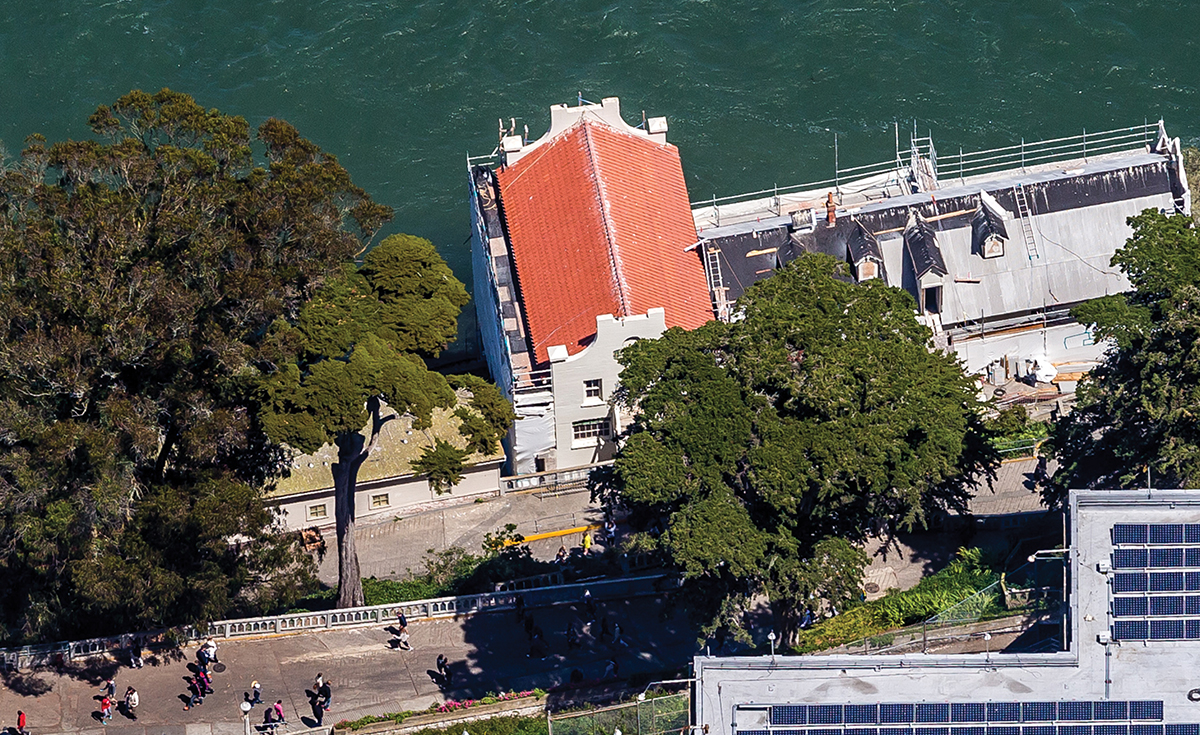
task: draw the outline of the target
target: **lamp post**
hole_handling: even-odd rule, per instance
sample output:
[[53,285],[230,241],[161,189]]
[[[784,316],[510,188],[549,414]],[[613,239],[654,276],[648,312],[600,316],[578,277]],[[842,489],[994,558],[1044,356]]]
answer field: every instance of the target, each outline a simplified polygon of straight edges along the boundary
[[775,657],[775,643],[777,638],[775,633],[772,629],[767,636],[770,643],[772,660],[774,661]]
[[242,701],[239,706],[242,713],[243,721],[243,735],[251,735],[251,728],[249,716],[252,706],[248,701]]

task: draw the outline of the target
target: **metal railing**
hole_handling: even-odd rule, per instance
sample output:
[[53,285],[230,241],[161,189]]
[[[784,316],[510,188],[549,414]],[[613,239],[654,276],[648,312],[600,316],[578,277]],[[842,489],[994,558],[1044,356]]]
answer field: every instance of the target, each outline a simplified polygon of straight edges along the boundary
[[523,596],[526,607],[545,607],[581,600],[584,590],[591,590],[594,597],[619,596],[623,598],[657,594],[679,582],[672,574],[656,574],[638,577],[596,581],[520,590],[514,590],[313,612],[300,612],[253,618],[216,621],[205,627],[193,626],[69,642],[61,642],[0,650],[0,662],[9,670],[25,669],[33,666],[62,665],[72,660],[115,653],[127,649],[136,641],[148,648],[182,645],[211,636],[225,639],[381,625],[394,619],[399,611],[414,620],[450,618],[512,608],[518,595]]
[[548,726],[550,735],[611,735],[616,732],[632,735],[672,735],[685,732],[690,727],[690,693],[686,691],[680,693],[648,698],[644,700],[591,710],[548,715]]
[[611,465],[613,461],[610,460],[579,467],[518,475],[500,478],[502,494],[518,491],[559,491],[576,490],[586,488],[589,476],[592,470],[598,467]]
[[1091,133],[1084,130],[1082,134],[1027,143],[1023,138],[1019,144],[965,153],[960,149],[957,154],[943,154],[937,162],[938,178],[959,179],[979,174],[1019,168],[1023,170],[1031,166],[1067,160],[1087,160],[1089,156],[1121,151],[1135,150],[1151,144],[1157,136],[1161,121]]
[[540,370],[514,370],[513,379],[513,388],[514,394],[522,394],[551,391],[553,386],[552,381],[552,372],[549,368]]

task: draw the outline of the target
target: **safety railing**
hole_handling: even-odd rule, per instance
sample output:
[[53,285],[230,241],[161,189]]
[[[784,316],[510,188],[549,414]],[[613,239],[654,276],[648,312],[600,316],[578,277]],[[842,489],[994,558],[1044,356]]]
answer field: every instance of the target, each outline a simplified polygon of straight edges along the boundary
[[613,464],[611,460],[580,467],[511,476],[501,478],[501,489],[503,493],[534,490],[541,491],[564,491],[585,488],[591,471],[596,468]]
[[514,394],[522,394],[551,391],[553,387],[552,380],[552,373],[550,369],[530,370],[524,371],[514,370],[513,381],[513,388]]
[[1033,166],[1061,161],[1084,160],[1100,154],[1141,149],[1153,143],[1162,121],[1090,133],[1085,130],[1081,134],[1032,142],[1022,141],[1012,145],[965,153],[960,149],[957,154],[943,154],[937,162],[937,172],[940,179],[959,179],[980,174],[1012,169],[1025,169]]
[[135,641],[146,648],[180,645],[210,636],[225,639],[381,625],[395,618],[400,611],[412,620],[449,618],[514,607],[518,596],[523,596],[526,607],[543,607],[574,602],[581,599],[585,590],[590,590],[595,598],[618,597],[623,598],[659,594],[678,585],[678,578],[667,573],[642,576],[451,597],[325,611],[292,613],[254,618],[216,621],[204,627],[193,626],[69,642],[61,642],[0,650],[0,659],[5,669],[16,670],[39,666],[63,665],[72,660],[109,654],[128,649]]

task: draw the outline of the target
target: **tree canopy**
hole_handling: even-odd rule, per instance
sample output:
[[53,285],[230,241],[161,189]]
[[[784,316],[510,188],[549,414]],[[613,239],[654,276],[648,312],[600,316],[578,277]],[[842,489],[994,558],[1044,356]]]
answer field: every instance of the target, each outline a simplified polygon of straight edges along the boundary
[[[354,496],[358,469],[377,443],[383,423],[400,415],[412,415],[415,428],[427,427],[436,408],[453,408],[468,447],[461,449],[438,439],[415,464],[415,470],[425,474],[436,491],[444,491],[461,479],[464,461],[471,452],[493,453],[515,417],[510,406],[491,383],[467,375],[448,379],[426,367],[425,356],[435,356],[456,335],[458,310],[469,300],[466,292],[428,240],[406,235],[392,235],[366,254],[360,267],[351,266],[325,286],[302,309],[294,324],[282,319],[273,324],[268,341],[278,354],[278,370],[268,378],[261,417],[270,437],[308,454],[327,444],[337,445],[339,460],[333,469],[339,560],[338,607],[365,605],[354,539]],[[463,388],[471,397],[461,406],[454,388]],[[368,436],[360,433],[369,424]]]
[[1097,340],[1111,339],[1114,345],[1078,387],[1075,408],[1058,422],[1052,435],[1053,450],[1061,465],[1044,492],[1044,499],[1052,508],[1063,504],[1069,487],[1120,487],[1145,486],[1147,467],[1155,487],[1200,487],[1200,360],[1196,341],[1200,332],[1200,234],[1191,218],[1148,210],[1129,219],[1134,234],[1111,260],[1128,276],[1134,291],[1089,301],[1071,311],[1074,318],[1093,327]]
[[931,514],[948,509],[964,510],[974,481],[993,477],[999,459],[990,447],[974,385],[953,356],[929,350],[930,331],[915,320],[912,297],[875,279],[858,286],[850,282],[844,265],[825,255],[808,255],[751,287],[737,303],[743,319],[731,324],[713,322],[692,332],[671,328],[659,339],[638,341],[618,354],[624,368],[616,401],[636,414],[610,471],[594,477],[594,491],[608,503],[628,508],[634,525],[646,530],[633,538],[637,546],[664,550],[680,569],[693,593],[684,596],[707,632],[722,626],[736,631],[752,595],[766,592],[774,609],[776,630],[790,643],[805,605],[820,597],[838,605],[858,597],[865,557],[855,545],[872,534],[888,535],[925,524]]
[[277,350],[268,328],[279,320],[295,320],[311,296],[344,276],[343,268],[391,216],[391,209],[373,202],[337,161],[280,119],[267,120],[254,134],[244,119],[201,107],[189,96],[165,89],[153,95],[135,91],[100,109],[88,120],[98,139],[52,143],[32,135],[19,158],[0,171],[0,578],[0,639],[32,640],[211,619],[237,611],[254,611],[302,591],[312,580],[312,566],[291,537],[279,535],[260,490],[280,469],[283,453],[265,434],[257,412],[261,374],[272,369]]

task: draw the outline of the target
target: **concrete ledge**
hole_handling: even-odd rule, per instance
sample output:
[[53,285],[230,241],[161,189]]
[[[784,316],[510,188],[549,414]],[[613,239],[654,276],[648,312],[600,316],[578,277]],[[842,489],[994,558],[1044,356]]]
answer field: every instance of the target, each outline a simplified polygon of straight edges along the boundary
[[375,723],[356,730],[334,727],[332,735],[401,735],[427,728],[445,728],[461,723],[501,716],[530,716],[546,712],[544,698],[531,697],[502,701],[487,705],[480,705],[452,712],[420,714],[407,717],[400,725],[390,721]]

